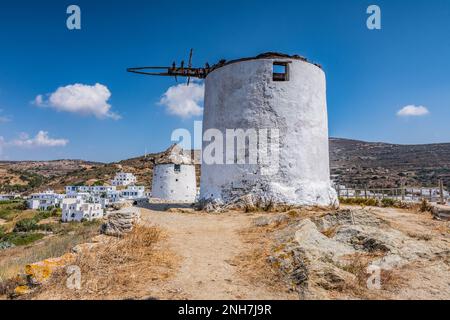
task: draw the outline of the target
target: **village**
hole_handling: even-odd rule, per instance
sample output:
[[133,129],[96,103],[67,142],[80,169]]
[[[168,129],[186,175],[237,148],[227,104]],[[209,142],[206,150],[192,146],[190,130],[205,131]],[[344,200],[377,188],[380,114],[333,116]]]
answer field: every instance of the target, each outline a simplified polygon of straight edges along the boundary
[[[114,205],[119,205],[128,202],[134,203],[148,198],[148,193],[145,192],[145,187],[135,185],[136,181],[136,177],[131,173],[119,172],[108,186],[82,186],[66,186],[64,194],[55,193],[53,190],[44,190],[38,193],[34,193],[25,197],[28,208],[34,210],[50,210],[54,208],[58,208],[62,209],[62,221],[65,222],[86,220],[87,221],[103,218],[105,211]],[[5,200],[20,199],[21,197],[17,195],[2,195],[0,199]]]

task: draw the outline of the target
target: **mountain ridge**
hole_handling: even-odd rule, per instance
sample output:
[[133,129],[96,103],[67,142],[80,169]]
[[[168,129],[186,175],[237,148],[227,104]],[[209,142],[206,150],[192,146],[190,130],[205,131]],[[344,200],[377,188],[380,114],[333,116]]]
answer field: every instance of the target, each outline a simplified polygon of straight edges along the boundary
[[[450,143],[414,144],[396,144],[381,142],[368,142],[360,140],[333,137],[329,139],[330,151],[330,165],[332,178],[337,183],[347,185],[356,185],[376,188],[385,187],[397,187],[401,185],[416,186],[437,186],[439,178],[443,180],[445,185],[450,186]],[[122,170],[134,173],[138,179],[138,183],[150,187],[154,160],[160,156],[162,152],[127,159],[115,162],[107,163],[77,159],[60,159],[44,161],[0,161],[0,192],[20,192],[27,193],[49,188],[61,191],[65,185],[90,184],[98,184],[107,183],[117,171]],[[197,158],[200,150],[192,150],[192,154]],[[197,175],[199,180],[200,167],[197,163]]]

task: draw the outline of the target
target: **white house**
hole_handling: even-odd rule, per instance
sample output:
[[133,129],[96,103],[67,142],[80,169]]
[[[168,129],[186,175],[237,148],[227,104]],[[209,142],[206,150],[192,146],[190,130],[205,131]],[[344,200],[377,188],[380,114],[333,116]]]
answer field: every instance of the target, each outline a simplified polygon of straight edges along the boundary
[[95,194],[107,193],[107,192],[116,190],[116,186],[65,186],[66,194],[70,194],[83,192],[87,192]]
[[141,198],[145,198],[145,187],[143,186],[136,186],[132,185],[134,186],[129,186],[125,189],[120,191],[120,197],[124,199],[131,200],[133,200]]
[[124,186],[133,185],[135,184],[137,180],[135,176],[131,173],[119,172],[119,174],[118,172],[113,180],[111,180],[111,184],[114,186]]
[[14,194],[0,194],[0,201],[6,201],[17,198],[18,196]]
[[62,222],[78,221],[87,220],[89,221],[101,218],[103,217],[104,211],[101,207],[101,203],[92,203],[86,202],[82,199],[78,198],[65,198],[62,203]]
[[107,193],[107,192],[116,190],[116,187],[114,186],[93,186],[91,187],[90,188],[90,192],[95,193],[93,194],[98,194]]
[[27,204],[30,209],[33,209],[46,210],[50,207],[59,207],[62,201],[65,197],[65,195],[55,193],[53,190],[48,190],[43,192],[30,195],[30,196],[27,201]]
[[108,199],[110,203],[115,203],[120,201],[121,199],[121,195],[120,191],[114,190],[110,191],[109,190],[106,194],[106,198]]

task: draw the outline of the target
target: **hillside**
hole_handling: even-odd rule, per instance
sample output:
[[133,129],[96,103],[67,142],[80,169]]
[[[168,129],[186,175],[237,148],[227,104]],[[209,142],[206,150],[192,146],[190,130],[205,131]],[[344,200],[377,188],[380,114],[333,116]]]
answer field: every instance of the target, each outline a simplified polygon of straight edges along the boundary
[[[403,184],[410,186],[436,186],[439,179],[443,179],[446,186],[450,186],[450,143],[444,144],[412,145],[399,145],[383,143],[373,143],[353,140],[330,138],[330,149],[331,171],[334,180],[346,185],[366,185],[370,187],[391,187]],[[122,170],[134,173],[137,177],[139,184],[151,187],[153,160],[162,154],[156,153],[150,155],[128,159],[115,163],[101,163],[79,160],[31,161],[0,162],[0,192],[23,192],[27,193],[47,188],[51,188],[61,192],[66,185],[92,184],[100,184],[107,183],[117,171]],[[197,164],[197,173],[200,174],[200,168]],[[198,158],[198,151],[194,153]]]
[[450,143],[440,144],[408,145],[401,145],[382,143],[372,143],[354,140],[330,138],[330,152],[331,172],[335,180],[345,185],[366,185],[370,187],[392,187],[401,185],[414,186],[437,186],[439,178],[443,180],[445,186],[450,186]]

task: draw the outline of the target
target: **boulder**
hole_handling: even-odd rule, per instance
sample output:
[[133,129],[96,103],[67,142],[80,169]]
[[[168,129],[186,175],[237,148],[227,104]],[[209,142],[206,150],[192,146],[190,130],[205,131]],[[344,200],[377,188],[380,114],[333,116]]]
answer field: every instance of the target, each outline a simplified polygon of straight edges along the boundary
[[40,261],[35,263],[29,264],[25,266],[25,274],[28,280],[28,283],[32,285],[41,285],[48,281],[53,273],[57,270],[66,266],[74,262],[76,257],[73,253],[69,253],[57,258],[51,258]]
[[106,235],[119,237],[126,233],[131,232],[134,226],[140,219],[140,209],[135,207],[130,207],[114,212],[113,212],[108,215],[107,220],[101,227],[100,232]]
[[437,219],[442,220],[450,221],[450,207],[438,205],[439,206],[433,206],[432,211],[433,216]]
[[327,237],[320,232],[315,224],[309,219],[304,219],[299,224],[295,233],[295,240],[303,251],[309,256],[313,258],[317,258],[319,257],[335,261],[339,261],[342,256],[355,253],[355,249],[349,245],[334,240]]

